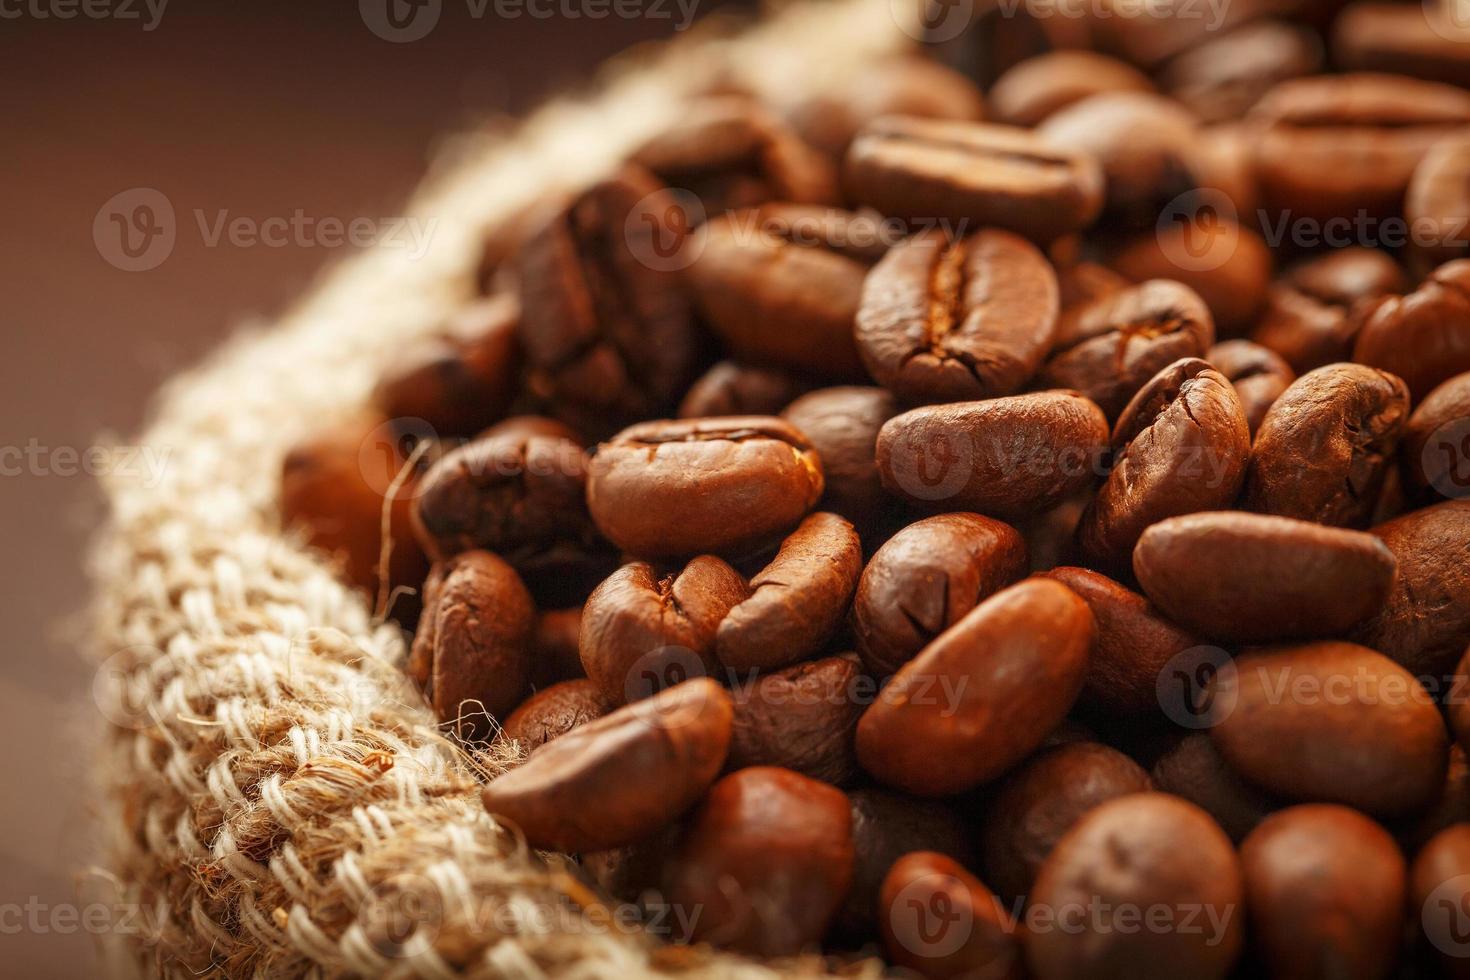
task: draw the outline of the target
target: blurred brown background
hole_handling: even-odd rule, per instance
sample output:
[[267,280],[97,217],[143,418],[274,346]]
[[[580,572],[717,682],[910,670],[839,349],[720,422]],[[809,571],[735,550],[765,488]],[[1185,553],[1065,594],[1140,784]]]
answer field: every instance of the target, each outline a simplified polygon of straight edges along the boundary
[[[263,220],[302,212],[315,219],[393,216],[445,135],[522,111],[589,74],[601,60],[639,41],[674,35],[693,0],[644,2],[642,17],[590,17],[597,3],[438,0],[438,21],[417,41],[390,44],[368,27],[383,24],[383,0],[208,2],[113,0],[0,0],[0,306],[5,344],[0,392],[0,514],[4,515],[3,621],[8,629],[0,678],[0,973],[19,978],[95,976],[92,936],[69,917],[87,861],[89,738],[97,723],[89,692],[93,673],[77,652],[85,543],[103,516],[99,493],[74,457],[109,433],[126,439],[139,431],[151,391],[171,374],[193,363],[244,319],[274,314],[348,248],[209,244],[193,213]],[[139,186],[163,193],[178,214],[175,248],[149,271],[123,272],[93,244],[93,219],[114,194]],[[408,34],[421,33],[437,0],[392,0]],[[698,17],[731,2],[696,0]]]

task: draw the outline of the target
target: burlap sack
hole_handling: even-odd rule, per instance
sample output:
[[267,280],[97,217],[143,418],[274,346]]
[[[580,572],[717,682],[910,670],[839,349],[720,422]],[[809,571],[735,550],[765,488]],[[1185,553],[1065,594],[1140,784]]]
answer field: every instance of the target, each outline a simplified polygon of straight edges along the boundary
[[501,218],[547,187],[576,185],[608,169],[628,148],[671,119],[678,92],[728,76],[787,96],[842,81],[871,55],[907,43],[889,0],[850,0],[789,9],[736,37],[709,30],[611,68],[592,96],[550,104],[506,138],[461,140],[458,160],[417,195],[406,213],[435,222],[430,253],[421,259],[386,247],[355,256],[270,329],[246,332],[160,393],[144,444],[168,450],[166,477],[155,486],[114,476],[107,485],[113,515],[95,553],[97,655],[105,661],[107,734],[100,770],[106,859],[128,917],[103,952],[113,973],[172,976],[622,977],[677,970],[748,977],[821,968],[817,961],[765,965],[668,945],[608,917],[610,910],[552,859],[540,860],[482,811],[474,770],[502,763],[468,758],[439,736],[417,693],[400,672],[406,649],[397,629],[374,621],[367,601],[339,583],[322,560],[282,535],[276,504],[279,464],[291,443],[363,406],[375,378],[409,340],[430,330],[470,295],[483,234]]

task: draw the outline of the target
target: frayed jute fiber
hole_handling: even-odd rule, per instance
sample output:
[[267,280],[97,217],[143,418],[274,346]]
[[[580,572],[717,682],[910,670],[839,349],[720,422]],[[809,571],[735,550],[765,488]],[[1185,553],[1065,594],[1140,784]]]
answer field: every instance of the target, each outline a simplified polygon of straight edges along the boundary
[[483,240],[496,223],[548,190],[575,187],[608,171],[628,149],[676,117],[678,94],[732,81],[785,97],[840,83],[868,57],[906,44],[890,0],[847,0],[787,8],[740,32],[717,26],[608,67],[592,94],[555,101],[512,130],[449,141],[440,164],[405,212],[431,231],[427,255],[383,244],[339,265],[278,323],[244,330],[205,363],[165,386],[141,442],[167,459],[162,481],[107,478],[111,517],[94,553],[96,645],[106,732],[100,761],[103,874],[127,917],[104,943],[105,967],[117,976],[624,977],[672,973],[749,977],[822,971],[818,958],[770,964],[665,944],[649,929],[637,929],[569,872],[568,859],[534,853],[481,809],[476,782],[515,760],[470,756],[445,739],[401,668],[407,651],[400,630],[375,618],[369,600],[341,584],[327,561],[283,533],[276,500],[282,456],[299,439],[363,409],[374,380],[410,340],[428,333],[471,297]]

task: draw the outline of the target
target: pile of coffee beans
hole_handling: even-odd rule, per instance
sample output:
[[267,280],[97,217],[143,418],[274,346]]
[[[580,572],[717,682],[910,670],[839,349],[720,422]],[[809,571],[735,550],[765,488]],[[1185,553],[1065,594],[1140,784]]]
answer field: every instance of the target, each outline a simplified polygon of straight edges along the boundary
[[731,81],[699,96],[601,182],[537,202],[486,235],[485,257],[461,312],[380,379],[365,416],[297,447],[284,462],[282,515],[413,636],[408,669],[450,737],[509,766],[483,786],[486,811],[537,849],[566,853],[606,901],[626,902],[647,934],[765,957],[818,953],[834,968],[870,955],[929,978],[1135,978],[1464,976],[1470,951],[1470,185],[1470,33],[1428,5],[1318,0],[1044,3],[938,5],[912,51],[867,65],[841,90],[762,100]]

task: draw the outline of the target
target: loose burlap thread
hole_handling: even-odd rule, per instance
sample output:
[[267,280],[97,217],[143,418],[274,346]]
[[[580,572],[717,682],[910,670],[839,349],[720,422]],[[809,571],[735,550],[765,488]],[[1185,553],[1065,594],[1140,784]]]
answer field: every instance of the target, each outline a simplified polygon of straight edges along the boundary
[[675,117],[679,93],[731,79],[786,97],[840,83],[866,59],[904,44],[890,0],[845,0],[790,8],[739,34],[715,28],[609,67],[593,95],[554,101],[508,134],[459,138],[406,211],[432,230],[427,255],[381,245],[339,265],[278,323],[244,330],[201,366],[169,383],[159,396],[142,443],[163,455],[165,476],[157,484],[115,474],[104,481],[112,515],[94,553],[96,654],[103,662],[100,701],[109,723],[100,762],[102,851],[121,917],[103,947],[110,974],[167,976],[618,977],[675,972],[751,977],[822,969],[817,959],[770,965],[676,946],[607,919],[607,909],[554,857],[537,856],[481,809],[476,780],[507,761],[468,755],[446,740],[401,670],[406,650],[398,628],[374,620],[368,599],[342,585],[326,561],[283,534],[276,503],[281,458],[294,441],[362,409],[375,378],[408,341],[431,331],[471,296],[483,236],[494,224],[549,188],[578,186],[606,171],[632,146]]

